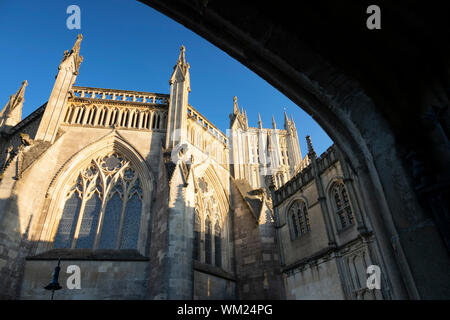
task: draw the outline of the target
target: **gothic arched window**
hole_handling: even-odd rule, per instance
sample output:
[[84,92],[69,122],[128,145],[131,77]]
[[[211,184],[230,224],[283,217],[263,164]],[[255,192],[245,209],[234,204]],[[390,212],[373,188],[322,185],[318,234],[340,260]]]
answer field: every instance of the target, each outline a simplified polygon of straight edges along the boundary
[[223,218],[224,214],[215,187],[210,180],[205,177],[201,177],[197,180],[195,191],[195,198],[193,246],[193,259],[203,264],[207,264],[218,268],[229,269],[230,249],[228,229],[228,220]]
[[307,209],[306,204],[303,200],[296,200],[291,206],[288,211],[289,222],[291,226],[291,233],[292,239],[297,239],[302,235],[310,231],[310,226],[308,213]]
[[207,264],[211,264],[212,260],[212,228],[211,221],[209,215],[206,217],[205,224],[205,263]]
[[155,112],[154,114],[153,112],[152,128],[153,129],[159,129],[159,124],[160,118],[159,113]]
[[197,209],[195,210],[194,223],[194,236],[193,255],[193,259],[199,261],[200,261],[200,254],[201,226],[201,221],[199,213]]
[[215,253],[215,264],[217,267],[221,267],[222,265],[222,251],[221,234],[221,230],[218,220],[215,224],[214,232],[215,246],[214,245]]
[[86,167],[81,170],[75,180],[74,184],[66,194],[62,214],[53,244],[54,248],[115,249],[137,249],[143,204],[143,193],[139,176],[132,164],[119,154],[115,152],[95,159]]
[[335,183],[331,190],[331,196],[334,203],[334,207],[338,220],[340,230],[345,227],[354,223],[353,215],[348,196],[346,189],[343,183]]

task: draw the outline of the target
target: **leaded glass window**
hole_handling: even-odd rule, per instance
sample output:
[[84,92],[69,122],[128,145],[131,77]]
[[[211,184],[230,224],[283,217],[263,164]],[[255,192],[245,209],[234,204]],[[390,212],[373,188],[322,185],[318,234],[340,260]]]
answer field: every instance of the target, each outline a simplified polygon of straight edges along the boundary
[[229,255],[228,236],[225,221],[220,213],[221,209],[219,201],[211,182],[206,180],[205,177],[200,177],[197,181],[197,187],[195,197],[194,225],[193,254],[193,259],[202,263],[212,265],[219,268],[226,268],[227,264],[224,260],[229,260]]
[[301,209],[302,209],[301,213],[304,220],[304,224],[305,232],[308,232],[310,229],[309,216],[307,210],[306,204],[307,203],[303,202],[302,203]]
[[217,267],[221,267],[222,263],[222,253],[221,234],[221,230],[220,226],[218,222],[216,222],[215,225],[214,235],[215,243],[215,248],[214,246],[215,254],[215,264]]
[[211,264],[212,260],[212,230],[211,221],[209,217],[208,215],[205,221],[205,263],[207,264]]
[[195,260],[200,261],[200,246],[201,226],[201,222],[199,213],[197,209],[195,210],[194,225],[194,240],[193,257]]
[[332,199],[334,200],[335,211],[338,218],[338,222],[341,229],[354,223],[354,220],[350,203],[346,189],[343,183],[336,183],[333,187],[331,191],[332,195]]
[[105,212],[108,212],[108,219],[104,220],[101,233],[98,247],[102,249],[113,249],[116,247],[119,231],[121,214],[123,205],[122,203],[123,195],[117,190],[121,190],[121,188],[115,188],[116,190],[111,193],[109,199],[107,203]]
[[291,229],[291,233],[292,239],[297,239],[302,235],[310,231],[310,226],[308,213],[305,201],[300,200],[296,200],[291,206],[288,211],[288,215],[290,218]]
[[54,248],[66,248],[71,247],[72,242],[74,235],[79,212],[81,205],[81,200],[79,192],[77,192],[75,188],[69,195],[66,201],[63,212],[54,241]]
[[299,230],[298,221],[294,212],[291,213],[292,224],[292,228],[294,233],[294,237],[297,238],[299,235],[300,234]]
[[94,246],[94,242],[97,232],[99,217],[101,206],[101,201],[98,196],[98,194],[94,192],[92,196],[86,201],[80,227],[76,241],[76,248],[91,248]]
[[74,186],[69,189],[66,195],[62,215],[54,240],[54,248],[117,249],[137,249],[143,204],[143,193],[139,176],[132,164],[116,151],[104,156],[94,159],[76,175]]

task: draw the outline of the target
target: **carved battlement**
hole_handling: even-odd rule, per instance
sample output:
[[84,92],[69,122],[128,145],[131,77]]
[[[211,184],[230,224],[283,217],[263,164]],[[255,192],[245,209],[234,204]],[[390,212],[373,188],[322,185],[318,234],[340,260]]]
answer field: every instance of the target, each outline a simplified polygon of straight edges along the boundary
[[202,127],[206,130],[218,140],[224,144],[227,145],[228,141],[228,139],[224,133],[216,127],[205,117],[192,107],[193,106],[188,105],[188,117],[194,120]]
[[[302,188],[307,184],[314,179],[314,174],[312,165],[309,161],[309,164],[298,172],[295,176],[282,186],[279,189],[275,190],[274,205],[276,205],[282,202],[293,194],[298,190]],[[338,159],[334,145],[330,146],[320,157],[316,159],[319,175],[323,173],[325,170],[338,161]]]
[[62,124],[101,127],[115,127],[132,129],[155,130],[165,130],[167,123],[167,112],[169,99],[169,95],[122,90],[116,90],[96,88],[78,87],[73,86],[70,92],[71,96],[68,102],[69,105]]

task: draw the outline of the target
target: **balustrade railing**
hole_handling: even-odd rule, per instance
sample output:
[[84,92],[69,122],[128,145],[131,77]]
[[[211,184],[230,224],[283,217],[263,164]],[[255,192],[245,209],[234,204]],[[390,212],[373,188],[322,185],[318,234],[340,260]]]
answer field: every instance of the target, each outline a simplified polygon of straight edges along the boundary
[[[156,130],[161,130],[166,129],[167,121],[167,111],[168,95],[154,94],[130,91],[80,87],[73,86],[71,90],[72,95],[64,118],[63,123],[72,125],[76,125],[100,127],[117,127],[137,129]],[[130,104],[116,104],[104,103],[109,101],[126,102]],[[88,103],[77,101],[76,97],[80,98],[89,99]]]
[[223,143],[226,144],[228,143],[228,138],[208,120],[192,107],[188,105],[187,114],[188,112],[188,117],[192,118],[192,119],[205,129],[218,140]]
[[169,95],[165,94],[161,94],[142,92],[122,90],[83,87],[73,86],[71,90],[73,97],[92,99],[115,101],[152,104],[168,104],[169,99]]
[[73,104],[68,107],[63,123],[74,125],[82,125],[102,127],[116,127],[140,129],[156,130],[166,129],[167,119],[167,110],[154,110],[131,108],[122,108],[98,105],[77,105]]

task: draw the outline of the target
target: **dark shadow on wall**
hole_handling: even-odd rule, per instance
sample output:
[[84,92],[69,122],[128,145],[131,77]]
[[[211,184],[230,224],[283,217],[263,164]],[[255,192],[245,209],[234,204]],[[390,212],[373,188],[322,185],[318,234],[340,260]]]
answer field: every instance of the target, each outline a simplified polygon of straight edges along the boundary
[[30,226],[33,215],[30,215],[24,234],[21,234],[21,227],[18,213],[17,196],[13,195],[10,199],[0,199],[0,207],[4,208],[4,211],[0,213],[0,286],[0,299],[17,299],[20,294],[20,288],[23,278],[25,257],[29,255],[33,246],[29,239]]
[[[5,205],[0,219],[0,289],[0,299],[6,300],[17,299],[30,299],[45,300],[50,299],[51,293],[43,288],[51,281],[53,271],[59,259],[61,259],[61,269],[59,279],[62,290],[55,293],[55,299],[148,299],[149,286],[150,258],[142,255],[136,250],[102,250],[80,249],[51,249],[36,255],[37,244],[52,248],[52,243],[29,240],[31,235],[30,225],[33,215],[29,216],[28,222],[23,234],[20,232],[21,228],[17,203],[17,198],[14,194],[10,199],[2,199],[0,205]],[[77,265],[80,269],[81,289],[77,290],[70,290],[66,282],[73,273],[68,267]]]

